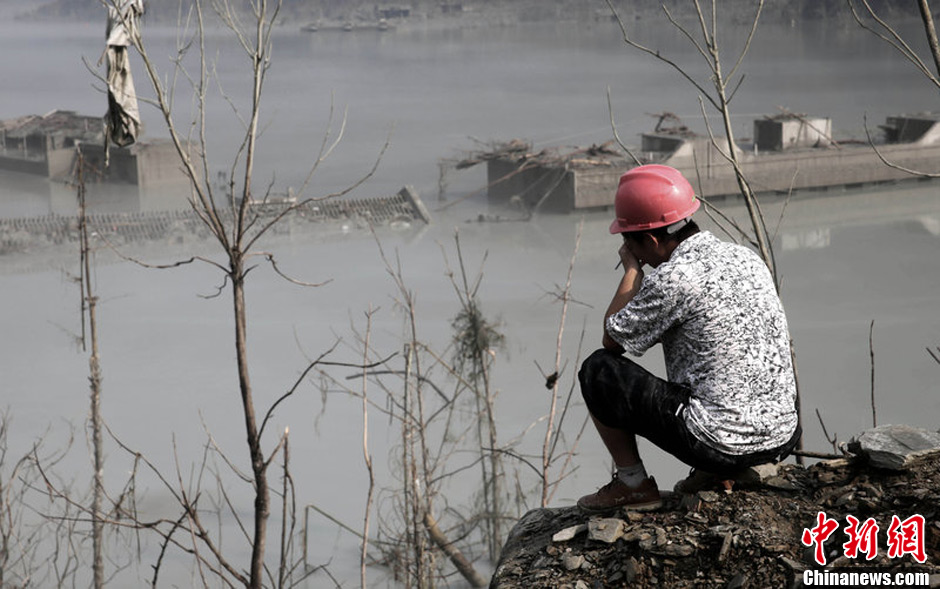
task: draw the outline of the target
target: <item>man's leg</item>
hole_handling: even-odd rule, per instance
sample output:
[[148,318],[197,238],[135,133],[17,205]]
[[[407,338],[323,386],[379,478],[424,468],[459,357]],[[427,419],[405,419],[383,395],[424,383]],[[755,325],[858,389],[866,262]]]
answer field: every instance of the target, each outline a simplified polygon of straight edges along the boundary
[[591,415],[593,423],[612,458],[616,467],[616,477],[629,488],[635,489],[643,485],[649,476],[642,461],[639,456],[635,434],[628,430],[609,427],[600,422],[597,418]]
[[617,370],[611,371],[608,353],[596,352],[583,363],[579,375],[583,395],[588,403],[594,425],[618,469],[612,481],[593,494],[582,497],[577,503],[581,509],[590,512],[606,512],[622,507],[641,510],[658,508],[662,503],[654,480],[648,476],[639,455],[635,432],[625,427],[617,427],[605,424],[594,412],[599,411],[608,417],[622,413],[629,408],[630,403],[622,403],[615,400],[625,397],[638,386],[642,387],[643,383],[623,382],[622,374],[614,374]]
[[601,438],[612,458],[615,464],[619,467],[627,467],[634,466],[641,463],[638,450],[635,434],[626,430],[606,426],[602,423],[592,414],[591,416],[595,426]]
[[610,482],[594,493],[580,498],[577,504],[584,511],[590,513],[606,513],[621,508],[643,511],[657,509],[663,504],[654,479],[648,476],[638,453],[635,434],[626,430],[607,426],[592,415],[592,419],[599,434],[615,463],[617,470]]
[[579,373],[582,393],[598,432],[618,468],[618,476],[629,488],[638,485],[647,476],[637,451],[636,436],[642,436],[696,469],[696,477],[680,483],[679,487],[709,485],[730,488],[727,479],[748,464],[776,460],[775,451],[768,454],[766,458],[759,455],[743,457],[728,456],[708,447],[689,432],[681,414],[690,394],[687,388],[663,380],[653,375],[628,358],[606,350],[598,350],[585,360]]

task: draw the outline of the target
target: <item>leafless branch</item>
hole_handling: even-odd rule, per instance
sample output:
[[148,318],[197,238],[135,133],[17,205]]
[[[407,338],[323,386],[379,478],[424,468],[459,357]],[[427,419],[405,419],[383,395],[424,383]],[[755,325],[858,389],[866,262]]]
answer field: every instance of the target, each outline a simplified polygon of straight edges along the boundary
[[713,102],[707,91],[679,65],[670,59],[665,57],[657,50],[653,50],[634,41],[627,32],[626,27],[623,21],[610,0],[606,1],[617,21],[622,32],[624,42],[637,49],[652,56],[668,65],[674,69],[698,90],[701,95],[706,97],[717,108],[719,108],[718,104]]
[[213,260],[199,256],[193,256],[187,259],[165,264],[156,264],[145,262],[139,259],[126,254],[112,242],[107,237],[103,230],[96,231],[96,238],[104,242],[106,246],[120,258],[125,261],[132,263],[140,267],[150,269],[170,269],[177,268],[191,264],[198,261],[205,263],[225,272],[226,268]]
[[[899,52],[902,56],[913,64],[931,83],[940,88],[940,79],[932,73],[926,64],[900,35],[885,21],[877,15],[867,0],[850,0],[846,0],[856,22],[862,28],[870,32]],[[855,4],[856,1],[860,1],[866,12],[884,32],[876,29],[870,25],[861,17]],[[934,58],[938,60],[938,54],[934,54]]]
[[798,166],[793,173],[782,208],[773,232],[771,235],[771,241],[775,240],[778,237],[780,228],[784,219],[785,213],[793,195],[795,182],[799,172]]
[[637,166],[641,165],[641,161],[637,157],[626,145],[620,137],[614,118],[611,96],[610,86],[608,84],[607,91],[608,112],[609,114],[610,122],[613,133],[616,140],[620,146],[631,158]]
[[[549,467],[555,447],[553,439],[557,440],[557,434],[555,421],[558,399],[557,377],[551,388],[551,396],[542,448],[542,459],[540,476],[541,480],[541,506],[546,507],[548,502],[549,488]],[[554,363],[554,374],[559,374],[561,367],[562,346],[571,288],[572,275],[580,246],[583,223],[583,218],[577,228],[574,247],[568,268],[565,285],[561,295],[562,306],[557,333]]]
[[153,574],[150,585],[155,588],[158,586],[157,583],[163,560],[170,545],[173,536],[178,529],[180,529],[183,522],[186,518],[186,514],[184,512],[175,523],[174,523],[161,541],[159,553],[155,563],[153,566]]
[[[361,589],[367,589],[368,585],[366,571],[367,557],[373,498],[375,486],[375,475],[368,440],[369,425],[368,414],[368,380],[364,371],[361,382],[363,430],[362,441],[363,460],[367,471],[369,483],[368,487],[363,524],[362,542],[360,554],[360,583]],[[366,330],[363,345],[363,365],[368,365],[373,311],[371,307],[366,314]]]
[[817,407],[815,412],[825,437],[832,447],[834,451],[837,450],[837,435],[829,436],[827,429],[819,411]]
[[939,364],[940,364],[940,346],[938,346],[935,351],[928,347],[926,349],[929,355]]
[[925,28],[925,33],[933,58],[935,67],[938,74],[940,74],[940,42],[938,38],[933,15],[928,0],[918,0],[918,6],[921,14],[921,18]]
[[870,132],[867,121],[867,113],[864,117],[864,127],[869,144],[883,164],[891,168],[916,176],[928,178],[940,178],[940,173],[928,173],[915,170],[901,166],[890,161],[885,157],[875,144]]
[[201,412],[200,413],[200,420],[207,438],[207,443],[224,462],[235,475],[245,483],[251,484],[251,477],[243,472],[240,468],[237,467],[217,443],[210,431],[208,425],[205,421]]
[[293,395],[306,378],[310,371],[319,364],[336,349],[338,342],[336,342],[316,359],[308,364],[308,365],[302,372],[291,387],[272,404],[266,413],[261,423],[258,433],[259,438],[262,437],[266,426],[270,418],[272,417],[275,410],[283,401]]
[[872,415],[872,427],[877,427],[877,417],[875,397],[875,358],[873,340],[874,320],[872,320],[870,326],[869,341],[869,345],[871,368],[871,394],[870,399]]
[[[760,0],[756,9],[747,38],[738,57],[735,64],[728,73],[726,79],[730,80],[733,79],[736,72],[742,64],[745,57],[749,51],[752,42],[757,29],[758,24],[763,6],[765,0]],[[743,74],[739,84],[743,81]],[[736,89],[732,91],[732,96],[736,90]]]
[[792,455],[798,458],[811,458],[828,460],[844,458],[844,454],[817,452],[798,449],[792,452]]
[[331,92],[331,97],[327,128],[326,132],[323,135],[319,151],[317,157],[308,172],[298,191],[300,198],[303,198],[305,191],[319,167],[324,162],[328,159],[335,149],[341,142],[344,134],[347,121],[348,109],[344,109],[339,129],[336,137],[331,144],[330,139],[334,114],[334,108],[333,95]]
[[439,548],[447,555],[464,578],[469,582],[472,587],[486,587],[488,584],[487,579],[478,573],[470,562],[445,535],[440,529],[436,521],[429,511],[424,514],[424,523],[432,539]]
[[333,279],[328,279],[321,282],[315,283],[304,282],[293,278],[282,272],[276,262],[274,254],[267,252],[257,252],[250,255],[253,256],[260,256],[265,258],[270,264],[273,270],[282,278],[293,284],[306,287],[320,287],[330,283]]

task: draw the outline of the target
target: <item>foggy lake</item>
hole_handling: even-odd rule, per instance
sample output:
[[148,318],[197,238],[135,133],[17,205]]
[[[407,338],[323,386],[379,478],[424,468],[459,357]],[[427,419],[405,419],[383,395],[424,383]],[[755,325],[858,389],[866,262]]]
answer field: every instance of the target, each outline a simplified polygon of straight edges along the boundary
[[[381,258],[383,250],[416,296],[418,338],[446,350],[459,304],[446,270],[456,264],[455,232],[470,273],[485,269],[478,302],[506,337],[493,369],[502,444],[520,436],[549,409],[542,370],[553,365],[561,308],[553,294],[563,285],[581,228],[563,344],[562,392],[568,392],[580,358],[600,344],[600,318],[620,278],[614,269],[620,239],[607,233],[610,211],[538,216],[527,222],[478,222],[479,215],[513,216],[511,211],[492,211],[479,191],[487,182],[482,167],[448,173],[446,193],[438,196],[439,162],[480,147],[480,142],[525,138],[539,147],[601,143],[612,139],[607,102],[609,86],[619,132],[630,143],[656,122],[647,114],[672,110],[694,129],[704,129],[695,92],[673,70],[625,47],[614,23],[590,22],[479,29],[308,34],[292,24],[278,30],[262,115],[264,127],[257,178],[283,192],[302,183],[334,111],[333,134],[346,111],[345,139],[309,187],[312,194],[326,194],[350,183],[369,169],[388,138],[390,145],[375,175],[349,197],[385,196],[412,184],[431,210],[432,224],[379,229],[375,236],[360,228],[278,236],[263,246],[277,255],[280,269],[305,282],[329,282],[315,289],[291,285],[262,264],[248,279],[249,333],[256,401],[265,408],[291,386],[309,361],[336,344],[333,360],[356,365],[362,358],[356,340],[365,331],[365,314],[373,308],[372,346],[388,354],[400,352],[407,328],[398,292]],[[814,412],[820,411],[829,433],[845,440],[871,424],[869,330],[872,323],[878,423],[903,423],[935,430],[940,412],[940,367],[924,349],[940,345],[940,182],[910,181],[891,185],[799,193],[791,200],[766,197],[765,212],[775,231],[783,298],[797,352],[806,448],[830,450]],[[105,418],[114,434],[171,472],[175,451],[184,471],[200,460],[208,430],[220,447],[241,458],[243,443],[228,295],[208,299],[223,283],[218,271],[200,263],[166,271],[147,270],[102,253],[94,271],[98,293]],[[77,439],[64,469],[90,476],[85,440],[88,360],[72,337],[80,331],[79,292],[68,276],[76,272],[78,253],[0,258],[2,407],[10,410],[10,455],[24,452],[41,436],[53,448]],[[928,110],[936,105],[937,91],[886,46],[849,23],[830,25],[762,26],[744,67],[747,76],[733,103],[739,137],[751,136],[751,119],[784,109],[832,118],[835,136],[864,139],[865,116],[873,128],[890,115]],[[359,400],[337,392],[323,396],[318,381],[308,383],[273,415],[271,433],[288,428],[299,504],[314,504],[357,528],[361,523],[367,477],[362,462],[362,418]],[[103,49],[104,24],[44,24],[0,23],[0,63],[0,119],[64,109],[103,115],[107,100],[81,58],[94,65]],[[0,175],[0,215],[44,216],[65,188],[6,171]],[[325,562],[350,584],[357,577],[358,541],[325,519],[312,519],[310,562]],[[609,460],[594,432],[587,431],[578,448],[576,473],[563,483],[552,505],[569,505],[607,480]],[[245,99],[245,61],[224,31],[211,34],[222,86],[238,104]],[[215,166],[223,169],[239,136],[230,106],[215,96],[209,123]],[[379,413],[371,415],[370,441],[381,485],[389,486],[397,433]],[[637,39],[693,65],[699,57],[662,23],[644,23]],[[663,488],[671,488],[688,468],[644,444],[644,460]],[[166,67],[176,34],[169,28],[153,27],[150,51]],[[187,257],[187,252],[152,244],[133,251],[154,264]],[[112,443],[108,450],[108,481],[121,484],[129,459]],[[156,112],[142,105],[147,137],[166,136]],[[544,430],[537,424],[522,438],[520,449],[538,452]],[[158,486],[147,490],[145,502],[155,511],[170,500]],[[730,217],[747,219],[739,201],[716,202]],[[573,435],[587,414],[579,402],[567,417]],[[663,375],[662,355],[654,349],[641,362]],[[139,92],[149,95],[139,62],[131,63]],[[184,121],[190,101],[182,88],[177,107]],[[356,369],[336,369],[337,380],[356,374]],[[920,39],[915,22],[905,31]]]

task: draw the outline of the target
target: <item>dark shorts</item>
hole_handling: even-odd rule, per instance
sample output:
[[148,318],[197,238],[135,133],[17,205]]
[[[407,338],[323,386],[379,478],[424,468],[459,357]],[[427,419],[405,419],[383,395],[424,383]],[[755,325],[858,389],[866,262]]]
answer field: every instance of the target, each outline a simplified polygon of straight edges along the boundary
[[801,430],[798,425],[791,439],[778,448],[744,455],[727,454],[712,447],[697,438],[690,432],[682,415],[692,391],[686,386],[666,381],[653,375],[627,357],[606,349],[596,351],[583,362],[579,373],[582,395],[591,414],[605,426],[631,432],[647,439],[692,467],[716,474],[730,474],[752,465],[783,460],[792,451],[800,438]]

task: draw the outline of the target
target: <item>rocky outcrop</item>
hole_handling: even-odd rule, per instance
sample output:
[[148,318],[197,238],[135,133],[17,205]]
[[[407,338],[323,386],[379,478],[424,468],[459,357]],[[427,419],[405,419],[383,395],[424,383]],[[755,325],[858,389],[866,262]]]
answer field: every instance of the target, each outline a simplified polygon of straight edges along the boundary
[[[620,512],[609,517],[585,516],[575,507],[533,510],[526,514],[511,532],[490,585],[491,589],[554,588],[587,589],[606,587],[730,588],[803,587],[804,576],[863,566],[880,573],[921,573],[931,587],[940,587],[940,444],[924,447],[935,434],[902,426],[888,426],[864,433],[848,446],[856,451],[838,459],[819,462],[807,468],[792,464],[755,469],[737,482],[733,492],[705,490],[692,495],[665,493],[663,509],[648,513]],[[879,527],[875,535],[877,547],[870,561],[864,549],[854,558],[847,557],[845,545],[851,538],[848,516],[864,522],[870,518]],[[823,566],[818,563],[815,546],[804,533],[818,525],[819,514],[839,525],[822,545]],[[898,529],[888,532],[894,521],[916,521],[917,514],[924,517],[919,539],[907,535],[907,544],[898,545]],[[892,547],[903,546],[899,555],[888,555]],[[919,562],[916,546],[922,547],[925,562]]]
[[904,470],[920,459],[940,452],[940,433],[927,431],[905,425],[887,425],[874,428],[863,433],[848,444],[848,450],[852,453],[864,457],[872,466],[892,470]]

